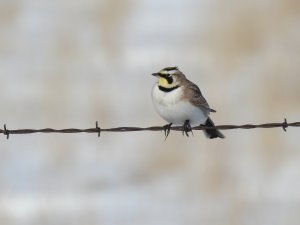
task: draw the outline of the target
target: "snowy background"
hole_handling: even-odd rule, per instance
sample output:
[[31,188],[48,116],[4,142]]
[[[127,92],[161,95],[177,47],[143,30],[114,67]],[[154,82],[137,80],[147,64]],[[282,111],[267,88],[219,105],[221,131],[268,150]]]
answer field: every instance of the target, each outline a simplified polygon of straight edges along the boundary
[[[197,0],[174,1],[146,0],[55,0],[51,1],[35,0],[0,0],[0,126],[6,123],[9,129],[26,128],[91,128],[97,120],[101,127],[165,125],[153,109],[150,94],[155,78],[150,74],[166,66],[178,66],[194,82],[199,85],[209,103],[218,113],[211,115],[216,124],[232,124],[282,122],[285,116],[290,122],[300,120],[300,2],[296,0],[245,1]],[[226,140],[207,140],[201,132],[194,132],[194,137],[186,138],[179,132],[172,132],[166,142],[161,132],[113,133],[103,133],[99,140],[96,134],[51,134],[13,135],[7,141],[4,135],[0,140],[0,224],[7,225],[74,224],[132,225],[231,224],[254,225],[300,224],[300,130],[290,127],[286,133],[278,129],[239,130],[225,131]]]

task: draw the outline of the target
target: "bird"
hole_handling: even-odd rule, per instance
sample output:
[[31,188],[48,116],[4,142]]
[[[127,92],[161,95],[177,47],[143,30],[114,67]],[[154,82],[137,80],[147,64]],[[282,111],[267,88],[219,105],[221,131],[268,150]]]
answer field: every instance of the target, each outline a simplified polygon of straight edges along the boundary
[[[185,74],[179,70],[177,66],[167,67],[162,69],[158,72],[151,74],[158,78],[152,88],[152,102],[157,112],[168,124],[164,126],[165,138],[168,137],[172,125],[181,126],[183,135],[189,136],[188,133],[192,131],[192,126],[198,126],[200,125],[213,128],[215,126],[208,114],[217,112],[209,106],[206,100],[203,96],[198,86],[186,78]],[[226,138],[218,129],[203,129],[204,133],[209,139],[220,138]]]

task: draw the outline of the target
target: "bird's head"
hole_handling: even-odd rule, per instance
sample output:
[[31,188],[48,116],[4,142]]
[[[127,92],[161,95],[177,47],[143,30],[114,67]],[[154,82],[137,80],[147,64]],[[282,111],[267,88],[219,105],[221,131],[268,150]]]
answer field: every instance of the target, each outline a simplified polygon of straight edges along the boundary
[[185,78],[184,74],[177,68],[179,67],[167,67],[163,69],[156,73],[153,73],[152,75],[157,77],[158,79],[158,85],[165,88],[171,88],[179,85],[182,78]]

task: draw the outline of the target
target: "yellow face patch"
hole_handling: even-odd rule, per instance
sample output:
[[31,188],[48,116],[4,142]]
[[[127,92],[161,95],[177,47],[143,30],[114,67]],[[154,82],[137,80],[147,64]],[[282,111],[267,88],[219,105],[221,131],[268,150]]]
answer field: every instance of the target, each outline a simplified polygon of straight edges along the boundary
[[165,88],[170,87],[170,85],[165,78],[161,77],[159,77],[159,81],[158,82],[159,86],[165,87],[167,87]]
[[[173,80],[173,83],[169,84],[167,79],[163,77],[159,77],[158,81],[158,85],[165,88],[172,88],[179,85],[178,82],[177,82]],[[173,78],[174,80],[174,77]]]

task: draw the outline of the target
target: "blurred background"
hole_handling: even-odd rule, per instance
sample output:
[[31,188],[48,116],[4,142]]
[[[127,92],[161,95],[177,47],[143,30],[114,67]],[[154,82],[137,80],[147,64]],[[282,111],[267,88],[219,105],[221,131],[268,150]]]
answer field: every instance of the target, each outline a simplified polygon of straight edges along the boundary
[[[167,66],[178,66],[194,82],[198,84],[212,108],[218,110],[212,117],[216,124],[234,124],[280,122],[286,117],[289,122],[299,121],[300,100],[300,2],[296,0],[247,1],[195,0],[176,1],[144,0],[55,0],[51,1],[31,0],[0,0],[0,125],[7,124],[8,129],[29,128],[92,128],[97,120],[101,127],[165,125],[164,121],[154,111],[150,95],[155,79],[151,74]],[[96,134],[50,134],[12,135],[8,141],[3,135],[0,140],[0,225],[73,224],[136,225],[225,224],[269,224],[300,224],[300,130],[290,127],[285,134],[281,128],[271,129],[240,130],[224,131],[226,140],[209,140],[199,131],[189,138],[183,137],[180,132],[172,132],[165,142],[163,132],[103,133],[99,139]]]

